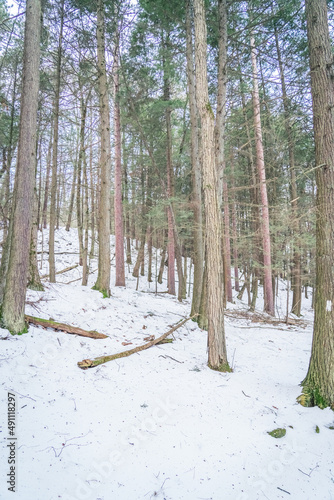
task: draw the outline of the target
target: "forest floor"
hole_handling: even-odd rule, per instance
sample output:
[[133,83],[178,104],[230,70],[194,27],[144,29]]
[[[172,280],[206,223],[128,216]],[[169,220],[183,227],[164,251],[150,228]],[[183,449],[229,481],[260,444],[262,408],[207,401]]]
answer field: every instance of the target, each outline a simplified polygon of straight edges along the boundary
[[[78,369],[77,362],[89,358],[111,354],[143,344],[150,335],[160,336],[190,312],[190,300],[179,303],[175,297],[155,293],[155,283],[148,284],[146,277],[140,277],[137,291],[137,281],[128,271],[126,288],[114,287],[114,267],[112,271],[112,296],[107,299],[92,289],[97,273],[90,275],[88,288],[81,286],[81,267],[57,276],[57,284],[45,283],[45,292],[28,291],[26,313],[108,334],[108,339],[97,340],[31,326],[27,334],[15,337],[0,328],[0,417],[2,437],[0,459],[0,498],[4,500],[143,500],[158,499],[187,500],[334,499],[334,414],[330,409],[304,408],[295,401],[301,392],[300,383],[307,371],[311,347],[313,314],[310,300],[303,299],[303,321],[293,325],[263,323],[262,300],[258,301],[257,317],[247,314],[247,303],[237,300],[227,308],[225,323],[229,363],[233,366],[233,373],[214,372],[207,367],[206,333],[191,320],[175,332],[173,343],[153,347],[140,353],[86,370]],[[9,456],[7,418],[7,392],[16,393],[16,493],[8,491]],[[78,262],[77,230],[66,231],[62,229],[56,232],[57,271]],[[281,281],[276,314],[284,319],[286,307],[286,285]],[[267,433],[277,428],[286,428],[286,435],[278,440]],[[46,253],[40,274],[48,273]],[[157,289],[166,292],[166,280]],[[47,249],[47,235],[44,231],[44,250]],[[97,260],[90,263],[93,271],[97,268]]]

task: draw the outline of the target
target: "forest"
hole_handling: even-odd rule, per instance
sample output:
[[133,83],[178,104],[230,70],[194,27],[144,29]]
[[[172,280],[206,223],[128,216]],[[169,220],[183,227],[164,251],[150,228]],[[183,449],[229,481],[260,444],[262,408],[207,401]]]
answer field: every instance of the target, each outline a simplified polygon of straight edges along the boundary
[[18,500],[197,499],[334,498],[333,444],[334,376],[334,6],[333,0],[16,0],[0,0],[0,335],[1,410],[3,418],[0,498],[11,498],[14,491]]

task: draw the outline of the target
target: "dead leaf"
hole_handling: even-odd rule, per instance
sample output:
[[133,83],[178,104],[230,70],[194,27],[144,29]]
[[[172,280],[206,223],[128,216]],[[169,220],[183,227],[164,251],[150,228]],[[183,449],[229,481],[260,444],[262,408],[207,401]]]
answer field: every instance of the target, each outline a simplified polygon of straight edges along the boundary
[[122,342],[123,347],[124,346],[132,344],[132,342]]

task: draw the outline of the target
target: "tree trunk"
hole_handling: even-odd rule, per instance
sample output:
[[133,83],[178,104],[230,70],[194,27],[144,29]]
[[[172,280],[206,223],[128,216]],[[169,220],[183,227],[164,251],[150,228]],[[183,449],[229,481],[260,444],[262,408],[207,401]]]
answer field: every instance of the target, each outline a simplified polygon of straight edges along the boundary
[[[163,64],[164,95],[164,99],[166,106],[165,112],[166,130],[167,137],[166,138],[166,154],[167,176],[167,196],[171,205],[171,199],[174,194],[174,177],[172,161],[172,141],[171,118],[171,109],[169,105],[170,97],[170,85],[168,71],[168,61],[166,61],[166,54],[168,54],[168,34],[166,41],[162,35],[162,44],[164,52],[162,64]],[[168,293],[172,295],[176,295],[175,280],[175,244],[173,226],[173,220],[172,207],[168,205],[167,209],[168,231]]]
[[83,270],[82,285],[87,287],[89,271],[88,260],[88,255],[89,233],[88,234],[89,226],[89,215],[88,192],[88,183],[87,168],[86,155],[84,155],[83,166],[83,184],[84,182],[82,197],[83,195],[83,232],[84,230],[83,249],[82,260]]
[[252,35],[251,40],[251,54],[253,74],[253,97],[254,119],[254,124],[256,148],[256,154],[257,166],[260,183],[261,204],[262,212],[262,224],[263,246],[264,276],[264,311],[273,316],[275,315],[274,310],[274,300],[272,286],[271,250],[269,219],[269,211],[267,191],[266,178],[262,140],[262,132],[260,110],[260,105],[258,83],[258,78],[255,45],[254,39]]
[[51,197],[50,202],[50,216],[49,239],[49,266],[50,282],[54,283],[56,281],[55,274],[55,237],[56,215],[57,176],[58,146],[59,118],[60,84],[61,74],[62,48],[64,14],[64,0],[61,0],[60,9],[60,28],[58,46],[56,77],[56,83],[54,107],[54,123],[53,140],[52,163]]
[[206,242],[207,288],[208,343],[208,365],[213,369],[225,371],[230,370],[227,359],[224,326],[224,312],[223,273],[221,245],[221,219],[218,201],[218,184],[217,173],[215,165],[214,116],[209,100],[207,70],[207,33],[204,4],[204,0],[194,0],[195,39],[196,95],[199,114],[201,122],[202,156],[202,169],[204,198]]
[[[72,218],[74,203],[75,193],[76,191],[77,173],[78,153],[76,153],[76,158],[73,167],[73,175],[71,188],[70,201],[68,213],[68,217],[65,229],[67,230],[65,231],[69,231],[71,226]],[[77,143],[77,150],[81,147]],[[78,143],[79,143],[80,139],[79,138]]]
[[311,86],[313,105],[313,121],[315,144],[316,176],[317,187],[316,210],[316,287],[314,328],[312,350],[309,368],[306,378],[302,383],[303,387],[302,404],[309,406],[330,407],[334,410],[334,255],[334,113],[334,75],[333,56],[329,33],[326,0],[306,0],[307,33],[308,37],[311,75]]
[[77,223],[79,246],[79,265],[83,266],[83,217],[82,202],[84,198],[84,195],[82,187],[82,173],[86,161],[85,144],[86,114],[87,116],[87,103],[81,94],[80,105],[81,120],[80,123],[80,145],[77,168],[76,200],[76,207]]
[[191,0],[186,0],[186,42],[187,74],[188,88],[191,131],[191,143],[190,148],[192,171],[192,193],[191,198],[194,217],[193,242],[194,249],[193,250],[194,274],[193,281],[193,291],[191,311],[192,316],[199,313],[202,289],[204,260],[203,235],[202,206],[202,193],[201,170],[199,155],[199,141],[198,112],[196,102],[193,53],[192,28]]
[[27,0],[26,7],[26,15],[23,62],[23,77],[17,165],[14,189],[14,199],[11,219],[13,221],[8,269],[2,306],[2,322],[13,334],[22,333],[26,330],[24,315],[25,301],[29,260],[29,246],[32,220],[36,157],[36,137],[39,79],[41,6],[39,0]]
[[51,135],[50,137],[47,158],[47,166],[45,182],[44,198],[42,214],[42,218],[43,228],[46,229],[47,227],[47,210],[48,202],[49,188],[50,180],[51,162],[51,158],[53,139],[53,133],[52,135],[53,127],[53,120],[50,125],[51,131]]
[[100,192],[99,203],[98,226],[99,249],[98,268],[98,277],[93,289],[99,290],[106,297],[110,297],[110,183],[111,185],[110,172],[111,168],[110,161],[110,129],[109,106],[105,51],[105,27],[104,0],[97,0],[97,46],[98,68],[99,105],[100,119],[100,133],[101,137],[100,156]]
[[115,173],[114,190],[115,194],[114,201],[115,225],[115,253],[116,277],[115,286],[121,286],[125,287],[125,273],[124,250],[123,208],[122,203],[122,176],[121,153],[121,124],[119,98],[118,94],[119,90],[119,76],[120,40],[119,42],[120,34],[117,26],[116,35],[116,43],[114,59],[114,92],[115,96],[114,113],[115,154]]
[[233,300],[232,290],[231,269],[231,254],[230,231],[230,220],[228,198],[228,187],[226,182],[223,182],[223,193],[224,215],[224,237],[223,239],[224,243],[224,247],[223,251],[225,256],[225,261],[226,265],[224,271],[226,285],[225,290],[226,297],[227,301],[232,302]]
[[286,89],[284,70],[279,43],[277,29],[275,25],[275,39],[280,73],[282,92],[285,121],[285,128],[288,141],[289,160],[290,166],[291,194],[293,241],[293,262],[292,269],[291,286],[293,294],[292,303],[292,308],[291,312],[298,316],[302,315],[301,314],[302,284],[301,283],[301,259],[300,240],[299,236],[301,230],[298,218],[298,200],[295,164],[295,143],[290,116],[290,107]]
[[28,279],[27,288],[34,290],[43,291],[44,289],[39,275],[37,257],[37,245],[38,223],[37,217],[38,203],[37,194],[35,189],[34,195],[33,210],[33,215],[31,235],[30,250],[29,268],[28,275]]
[[128,191],[129,189],[128,183],[128,179],[127,158],[126,153],[124,133],[123,134],[123,157],[124,179],[124,200],[126,208],[125,224],[126,240],[126,264],[132,264],[131,251],[131,243],[130,236],[131,238],[130,217],[130,211]]

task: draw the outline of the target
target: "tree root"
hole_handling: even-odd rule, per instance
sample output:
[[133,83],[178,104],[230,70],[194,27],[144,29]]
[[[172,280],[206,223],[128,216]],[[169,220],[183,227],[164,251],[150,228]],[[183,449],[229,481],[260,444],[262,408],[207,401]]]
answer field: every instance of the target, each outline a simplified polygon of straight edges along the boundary
[[170,329],[170,330],[159,337],[147,343],[132,349],[115,354],[111,355],[98,357],[92,360],[86,359],[82,361],[77,363],[80,369],[85,369],[95,367],[106,362],[125,357],[130,356],[130,355],[147,349],[162,342],[165,338],[171,334],[176,330],[182,326],[188,321],[195,316],[191,316],[179,322]]

